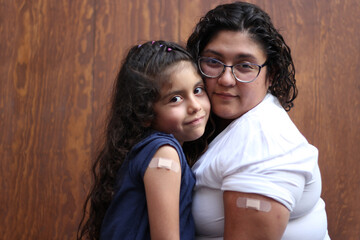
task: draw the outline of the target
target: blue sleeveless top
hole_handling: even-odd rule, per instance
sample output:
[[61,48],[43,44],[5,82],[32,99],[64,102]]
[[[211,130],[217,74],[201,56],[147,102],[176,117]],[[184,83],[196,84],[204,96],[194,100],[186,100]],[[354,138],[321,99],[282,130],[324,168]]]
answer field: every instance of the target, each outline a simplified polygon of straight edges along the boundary
[[116,239],[140,239],[138,240],[150,239],[150,231],[145,191],[143,179],[146,170],[153,156],[160,147],[164,145],[168,145],[172,146],[177,150],[180,160],[182,177],[181,175],[180,197],[179,201],[180,207],[180,238],[185,240],[194,239],[195,231],[193,219],[191,212],[192,192],[195,182],[195,178],[187,162],[181,146],[177,140],[171,135],[158,132],[154,132],[133,147],[129,153],[126,160],[121,167],[118,173],[116,192],[102,222],[101,233],[101,239],[107,240]]

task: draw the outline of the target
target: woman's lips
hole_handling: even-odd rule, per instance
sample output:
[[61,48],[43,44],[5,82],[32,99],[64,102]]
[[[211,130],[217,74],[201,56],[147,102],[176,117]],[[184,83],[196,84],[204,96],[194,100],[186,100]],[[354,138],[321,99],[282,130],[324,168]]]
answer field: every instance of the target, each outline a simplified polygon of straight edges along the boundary
[[229,93],[223,92],[216,92],[213,94],[220,98],[225,99],[231,99],[236,97],[237,96]]

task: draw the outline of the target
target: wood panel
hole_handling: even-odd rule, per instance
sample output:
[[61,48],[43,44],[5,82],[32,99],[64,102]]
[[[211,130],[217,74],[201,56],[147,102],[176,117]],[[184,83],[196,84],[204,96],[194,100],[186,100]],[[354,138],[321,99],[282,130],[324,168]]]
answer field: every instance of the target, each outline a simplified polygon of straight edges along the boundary
[[320,14],[320,47],[319,51],[321,56],[319,90],[319,110],[318,126],[320,126],[318,135],[319,149],[322,154],[321,161],[323,169],[324,197],[327,200],[331,230],[335,239],[359,239],[360,233],[360,210],[357,205],[360,198],[360,167],[359,163],[360,157],[360,104],[360,74],[359,70],[360,62],[360,37],[359,33],[360,19],[360,1],[332,1],[322,3]]
[[[275,25],[284,37],[291,48],[296,70],[296,75],[299,91],[299,95],[295,102],[295,107],[289,114],[300,130],[309,141],[319,149],[319,164],[321,169],[323,181],[323,190],[322,197],[326,200],[327,207],[329,230],[332,239],[358,239],[360,235],[360,210],[357,206],[357,200],[360,196],[360,179],[359,150],[360,134],[359,129],[360,121],[359,102],[360,96],[359,77],[359,58],[360,40],[359,29],[360,9],[359,2],[354,0],[342,1],[314,1],[310,0],[298,1],[267,1],[256,0],[248,2],[255,3],[269,13]],[[180,38],[184,43],[192,30],[195,22],[206,12],[218,4],[231,1],[197,1],[182,2],[180,18],[188,20],[182,21]]]
[[94,133],[97,139],[103,125],[104,114],[109,102],[109,97],[112,85],[120,66],[120,64],[128,49],[133,45],[152,40],[167,40],[177,42],[179,34],[179,20],[178,1],[168,1],[164,0],[158,1],[153,1],[149,0],[145,1],[140,0],[132,1],[118,1],[106,0],[106,1],[96,1],[96,25],[95,48],[94,83],[94,100],[93,104],[94,108]]
[[326,202],[328,215],[329,231],[332,239],[358,239],[360,232],[360,210],[356,206],[360,195],[359,187],[360,179],[357,173],[360,169],[358,162],[360,152],[357,146],[360,139],[359,123],[359,74],[356,69],[359,64],[359,54],[352,54],[360,51],[360,38],[355,29],[359,26],[360,7],[359,3],[354,1],[299,1],[289,3],[287,7],[275,8],[273,14],[278,26],[285,29],[285,35],[292,49],[297,72],[297,77],[299,89],[299,96],[295,103],[295,108],[290,114],[294,121],[309,141],[319,149],[319,162],[322,174],[323,186],[322,196]]
[[181,21],[180,28],[180,43],[184,45],[185,46],[188,38],[194,29],[195,25],[200,19],[202,17],[206,14],[207,11],[215,7],[219,4],[224,3],[229,3],[234,1],[228,0],[210,0],[204,1],[198,0],[194,0],[192,1],[181,1],[180,6],[180,17]]
[[276,26],[283,30],[283,34],[292,49],[296,67],[299,95],[295,103],[295,108],[289,113],[296,124],[309,141],[319,149],[319,164],[322,172],[323,188],[322,196],[327,204],[329,231],[332,239],[357,239],[360,235],[360,209],[356,208],[360,194],[359,187],[360,179],[357,173],[360,169],[358,162],[360,152],[357,146],[360,139],[359,124],[360,109],[359,104],[359,74],[356,69],[359,65],[359,54],[352,54],[360,51],[360,36],[355,32],[359,25],[360,7],[359,2],[351,1],[309,1],[288,2],[280,7],[272,7],[272,15]]
[[0,175],[2,192],[1,196],[0,239],[74,239],[80,207],[80,184],[83,180],[78,170],[83,168],[84,159],[90,158],[92,102],[92,85],[94,30],[94,14],[93,1],[2,1],[0,5],[1,27],[0,65],[1,85],[1,117],[0,152],[2,157]]
[[[181,1],[177,0],[139,1],[86,0],[82,1],[0,0],[0,153],[2,157],[0,168],[0,185],[3,190],[0,199],[0,239],[74,239],[83,201],[90,182],[88,170],[103,126],[103,118],[108,105],[110,90],[121,60],[129,47],[142,41],[163,39],[185,43],[195,24],[204,13],[218,4],[232,1],[208,0]],[[360,24],[360,4],[357,0],[331,1],[324,0],[284,1],[255,0],[254,2],[268,12],[292,49],[294,61],[296,66],[299,96],[290,115],[300,130],[320,151],[319,161],[323,178],[323,197],[326,202],[331,239],[358,239],[360,232],[360,211],[356,203],[360,196],[359,137],[359,112],[360,86],[359,61],[360,37],[358,33]]]

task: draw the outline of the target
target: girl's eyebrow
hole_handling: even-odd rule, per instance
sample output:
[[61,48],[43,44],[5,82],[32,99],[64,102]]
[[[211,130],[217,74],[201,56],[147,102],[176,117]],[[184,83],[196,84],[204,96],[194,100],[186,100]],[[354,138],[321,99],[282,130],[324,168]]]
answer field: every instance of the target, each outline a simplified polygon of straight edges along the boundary
[[[171,90],[164,95],[160,98],[161,100],[165,99],[170,96],[173,95],[180,95],[185,92],[182,88],[181,90],[175,90],[171,91]],[[202,79],[200,80],[194,84],[194,87],[205,83],[203,81]]]
[[163,96],[162,95],[161,99],[165,99],[169,97],[169,96],[176,95],[181,95],[182,92],[183,94],[183,90],[173,90],[175,91],[171,91],[167,93]]
[[[237,55],[236,54],[235,59],[249,59],[253,61],[257,60],[255,56],[249,53],[241,53]],[[209,53],[217,56],[218,57],[224,57],[224,55],[214,50],[208,49],[202,52],[205,53]]]

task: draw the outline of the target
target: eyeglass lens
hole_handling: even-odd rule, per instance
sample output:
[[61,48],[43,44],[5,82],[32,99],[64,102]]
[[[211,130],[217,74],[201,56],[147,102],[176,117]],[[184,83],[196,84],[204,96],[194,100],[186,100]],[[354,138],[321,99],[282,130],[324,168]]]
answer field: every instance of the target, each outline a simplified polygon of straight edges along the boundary
[[[260,67],[256,64],[250,63],[242,63],[232,66],[232,71],[236,79],[240,81],[248,82],[254,80],[258,75],[260,71]],[[199,66],[201,71],[205,76],[210,77],[214,77],[212,78],[218,77],[224,72],[226,65],[219,61],[215,59],[209,58],[200,58],[199,61]]]

